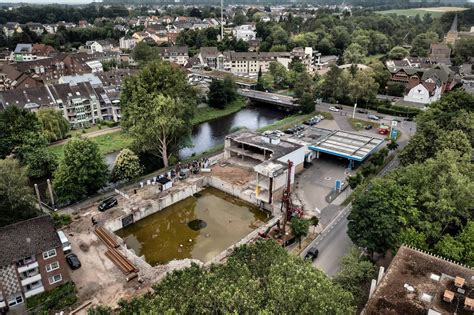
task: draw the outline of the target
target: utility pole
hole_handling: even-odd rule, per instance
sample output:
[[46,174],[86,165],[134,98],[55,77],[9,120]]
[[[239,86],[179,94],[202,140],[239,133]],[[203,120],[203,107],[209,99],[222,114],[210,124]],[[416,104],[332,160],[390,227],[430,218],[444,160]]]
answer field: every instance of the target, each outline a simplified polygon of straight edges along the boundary
[[221,0],[221,41],[223,40],[224,36],[224,26],[223,9],[223,0]]
[[52,187],[50,179],[47,179],[47,184],[50,196],[51,204],[52,204],[52,208],[55,209],[55,203]]
[[352,117],[353,120],[355,118],[355,114],[357,106],[357,101],[354,105]]
[[283,238],[286,242],[285,238],[286,226],[289,213],[291,213],[292,209],[291,192],[291,174],[293,163],[292,161],[288,160],[287,183],[286,189],[283,193],[282,202],[282,206],[284,206],[285,210],[283,214],[283,220],[282,229],[279,233],[283,233]]
[[34,184],[34,187],[38,201],[38,204],[40,211],[43,211],[43,206],[42,208],[40,193],[38,187],[38,185],[36,184]]

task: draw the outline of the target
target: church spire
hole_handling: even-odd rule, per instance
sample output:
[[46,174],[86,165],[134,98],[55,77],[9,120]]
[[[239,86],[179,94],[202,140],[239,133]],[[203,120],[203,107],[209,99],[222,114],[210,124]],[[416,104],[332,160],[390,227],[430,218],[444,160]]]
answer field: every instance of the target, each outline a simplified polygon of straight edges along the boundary
[[453,21],[450,29],[449,32],[457,32],[458,30],[458,15],[456,14]]

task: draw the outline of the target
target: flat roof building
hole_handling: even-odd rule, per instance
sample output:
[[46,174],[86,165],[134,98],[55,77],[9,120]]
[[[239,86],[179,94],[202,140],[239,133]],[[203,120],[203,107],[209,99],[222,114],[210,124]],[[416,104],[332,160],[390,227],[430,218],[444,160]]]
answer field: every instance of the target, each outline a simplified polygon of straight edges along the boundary
[[370,297],[365,309],[365,315],[404,314],[417,315],[434,314],[468,314],[472,315],[474,310],[473,300],[474,296],[474,269],[431,254],[426,252],[404,246],[401,246],[382,279],[377,283],[377,287]]
[[[354,161],[362,163],[384,143],[383,139],[367,135],[338,130],[334,130],[312,127],[308,127],[301,133],[288,137],[288,141],[307,146],[307,155],[309,151],[315,152],[315,158],[319,158],[320,153],[331,155],[348,159],[350,163],[349,167],[352,167]],[[313,159],[309,158],[308,161]]]
[[295,174],[303,170],[305,154],[305,147],[301,145],[287,141],[273,135],[260,135],[249,130],[243,129],[227,136],[225,140],[224,157],[232,163],[254,171],[256,174],[256,180],[252,184],[254,185],[257,197],[260,201],[271,204],[277,194],[281,193],[286,184],[288,175],[288,160],[293,163],[291,170],[290,183],[293,184]]

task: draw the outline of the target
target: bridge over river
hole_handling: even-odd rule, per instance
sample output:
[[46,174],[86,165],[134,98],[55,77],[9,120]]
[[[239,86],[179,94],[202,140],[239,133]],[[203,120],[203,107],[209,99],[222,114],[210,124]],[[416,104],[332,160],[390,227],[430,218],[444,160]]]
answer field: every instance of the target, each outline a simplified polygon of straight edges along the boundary
[[251,100],[271,104],[289,110],[297,110],[300,106],[295,103],[295,98],[289,96],[278,94],[272,93],[253,90],[243,89],[238,89],[238,94],[242,96],[246,97]]

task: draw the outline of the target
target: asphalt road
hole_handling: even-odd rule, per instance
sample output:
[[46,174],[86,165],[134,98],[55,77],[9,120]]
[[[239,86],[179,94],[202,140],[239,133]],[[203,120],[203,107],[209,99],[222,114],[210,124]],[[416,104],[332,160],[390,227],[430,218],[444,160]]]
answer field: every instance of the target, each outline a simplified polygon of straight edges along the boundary
[[[319,257],[312,263],[315,267],[321,270],[330,276],[334,276],[339,271],[341,259],[349,250],[354,245],[347,234],[348,226],[348,222],[347,218],[353,205],[351,203],[340,211],[338,215],[328,224],[320,235],[302,252],[301,256],[304,257],[309,248],[314,247],[318,248],[319,252]],[[384,176],[399,165],[399,160],[395,157],[391,162],[386,165],[384,169],[380,172],[378,176]]]

